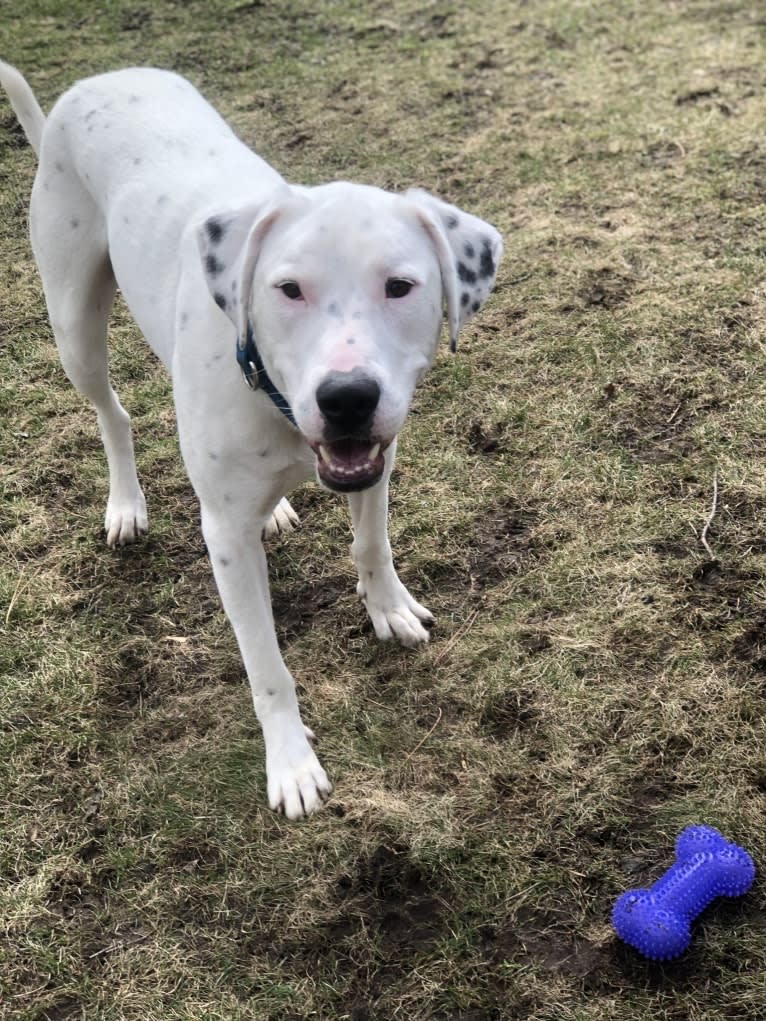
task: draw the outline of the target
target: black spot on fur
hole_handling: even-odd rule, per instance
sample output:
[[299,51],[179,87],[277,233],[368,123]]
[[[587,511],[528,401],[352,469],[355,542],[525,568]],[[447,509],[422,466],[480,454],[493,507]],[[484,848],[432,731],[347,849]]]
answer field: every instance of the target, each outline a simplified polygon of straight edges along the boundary
[[466,308],[470,300],[470,294],[467,292],[463,292],[461,296],[461,305]]
[[54,165],[57,172],[63,172],[64,168],[63,164],[60,161],[56,161]]
[[79,227],[79,220],[76,218],[72,218],[70,222],[71,227],[74,231],[75,230]]
[[224,567],[228,567],[230,563],[230,562],[229,558],[223,556],[219,558],[219,563]]
[[331,302],[328,306],[327,311],[328,315],[335,318],[340,318],[341,313],[337,303]]
[[139,157],[135,157],[133,160],[133,166],[137,166],[141,165],[142,161],[143,160]]
[[209,451],[208,454],[210,460],[215,462],[219,460],[219,456],[216,452]]
[[495,265],[492,253],[490,242],[485,239],[482,246],[479,267],[479,274],[484,279],[492,277],[495,272]]
[[480,302],[478,301],[474,301],[471,307],[473,312],[475,313],[480,307]]
[[157,204],[161,206],[165,205],[169,201],[169,197],[165,194],[161,194],[157,200]]
[[225,228],[221,221],[214,217],[207,220],[205,226],[208,237],[211,243],[216,244],[220,243],[225,233]]
[[474,271],[467,267],[463,262],[458,262],[457,269],[459,279],[465,283],[472,284],[476,283],[477,275]]
[[227,302],[226,297],[217,291],[213,296],[216,303],[222,310],[226,310]]
[[212,254],[208,254],[205,259],[205,269],[209,276],[217,276],[224,270],[225,266]]
[[446,224],[449,229],[454,229],[458,226],[459,220],[454,214],[451,214],[446,217]]
[[353,337],[349,337],[347,340],[347,345],[351,345],[349,346],[355,345],[356,341],[357,340]]
[[472,259],[475,255],[475,247],[469,242],[464,243],[464,252],[466,257]]

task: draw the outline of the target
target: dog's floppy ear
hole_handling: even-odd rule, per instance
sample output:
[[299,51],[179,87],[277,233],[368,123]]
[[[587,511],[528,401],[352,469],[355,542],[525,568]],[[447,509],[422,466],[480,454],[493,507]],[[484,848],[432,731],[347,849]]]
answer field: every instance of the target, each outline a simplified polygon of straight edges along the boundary
[[245,345],[254,271],[261,244],[270,227],[279,216],[290,189],[286,187],[264,201],[242,205],[207,217],[197,228],[197,237],[205,280],[215,302],[232,321],[237,329],[238,344]]
[[445,202],[420,189],[409,189],[404,196],[414,206],[419,219],[430,236],[438,257],[447,309],[451,350],[455,351],[460,328],[484,303],[493,285],[503,249],[502,239],[499,233],[492,225]]

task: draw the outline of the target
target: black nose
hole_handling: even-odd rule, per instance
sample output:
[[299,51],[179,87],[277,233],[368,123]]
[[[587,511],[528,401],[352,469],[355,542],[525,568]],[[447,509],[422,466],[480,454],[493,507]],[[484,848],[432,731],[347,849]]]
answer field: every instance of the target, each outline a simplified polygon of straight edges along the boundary
[[356,434],[369,424],[379,402],[380,394],[380,387],[377,381],[357,370],[350,372],[333,371],[326,376],[316,391],[316,398],[318,406],[327,423],[337,431],[350,435]]

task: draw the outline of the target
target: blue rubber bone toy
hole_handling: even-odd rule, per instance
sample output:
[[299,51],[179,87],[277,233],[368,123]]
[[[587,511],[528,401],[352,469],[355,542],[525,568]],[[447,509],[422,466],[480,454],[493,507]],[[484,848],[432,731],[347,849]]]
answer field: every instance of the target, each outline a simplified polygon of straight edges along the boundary
[[691,938],[690,925],[694,918],[717,896],[740,896],[749,889],[755,876],[755,867],[750,855],[740,847],[727,841],[713,826],[687,826],[675,841],[676,861],[651,888],[630,890],[620,896],[613,907],[612,922],[618,936],[648,958],[655,960],[668,960],[681,954],[687,947]]

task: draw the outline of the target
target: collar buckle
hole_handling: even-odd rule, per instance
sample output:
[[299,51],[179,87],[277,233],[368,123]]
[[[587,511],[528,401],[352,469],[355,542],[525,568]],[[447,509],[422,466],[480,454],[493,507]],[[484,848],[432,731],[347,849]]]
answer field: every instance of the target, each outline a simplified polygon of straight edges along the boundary
[[245,382],[252,391],[262,389],[272,402],[296,429],[297,424],[288,401],[276,387],[268,374],[255,344],[252,327],[248,321],[246,336],[246,341],[243,346],[237,339],[237,360],[242,371]]

